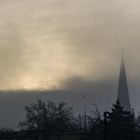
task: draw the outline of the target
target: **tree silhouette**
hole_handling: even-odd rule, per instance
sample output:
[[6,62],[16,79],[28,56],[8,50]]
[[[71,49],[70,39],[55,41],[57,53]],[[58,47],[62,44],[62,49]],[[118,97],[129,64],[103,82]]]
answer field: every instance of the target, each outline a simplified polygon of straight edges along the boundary
[[19,126],[21,129],[28,130],[45,131],[51,133],[64,132],[73,131],[74,127],[75,127],[74,120],[73,111],[71,107],[68,107],[66,103],[60,103],[56,104],[53,102],[49,101],[45,102],[40,99],[36,101],[37,102],[25,107],[26,113],[26,120],[19,122]]
[[112,140],[133,140],[137,139],[135,137],[135,125],[134,116],[131,112],[127,111],[124,111],[122,106],[121,106],[119,101],[117,99],[116,104],[114,104],[112,108],[112,112],[110,113],[109,114],[108,120],[109,118],[108,127],[108,137],[110,140],[114,139]]

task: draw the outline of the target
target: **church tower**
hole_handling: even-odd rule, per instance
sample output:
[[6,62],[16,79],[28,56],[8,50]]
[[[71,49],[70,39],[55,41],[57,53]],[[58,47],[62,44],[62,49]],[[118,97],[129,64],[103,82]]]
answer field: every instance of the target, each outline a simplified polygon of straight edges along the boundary
[[119,100],[120,104],[124,109],[126,111],[130,111],[131,113],[131,106],[129,96],[128,86],[127,82],[127,78],[125,69],[125,65],[123,56],[123,52],[122,55],[122,57],[120,71],[119,79],[118,90],[117,100]]

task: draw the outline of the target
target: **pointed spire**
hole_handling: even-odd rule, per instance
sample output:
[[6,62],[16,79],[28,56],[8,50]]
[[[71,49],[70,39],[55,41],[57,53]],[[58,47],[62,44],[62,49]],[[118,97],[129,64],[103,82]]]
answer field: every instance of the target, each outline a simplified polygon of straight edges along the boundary
[[[86,133],[87,127],[87,117],[86,104],[84,106],[84,130]],[[87,96],[83,96],[83,99],[87,98],[85,97]]]
[[87,129],[87,116],[86,107],[85,105],[85,109],[84,122],[84,130],[86,133]]
[[122,52],[122,56],[121,60],[122,58],[121,63],[120,73],[119,80],[118,91],[118,95],[117,100],[119,100],[120,104],[123,108],[125,111],[131,111],[131,107],[130,103],[129,94],[127,80],[125,68],[124,58],[123,53],[123,49]]

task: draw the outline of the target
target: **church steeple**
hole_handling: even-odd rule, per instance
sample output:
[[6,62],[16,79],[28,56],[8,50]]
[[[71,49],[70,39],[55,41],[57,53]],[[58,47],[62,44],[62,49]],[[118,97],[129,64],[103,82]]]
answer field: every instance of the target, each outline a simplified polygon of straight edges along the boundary
[[126,73],[125,69],[125,65],[124,61],[123,52],[122,53],[122,57],[120,71],[119,81],[118,90],[118,95],[117,100],[119,100],[120,104],[124,109],[126,111],[131,111],[131,106],[129,96],[128,86],[127,81]]

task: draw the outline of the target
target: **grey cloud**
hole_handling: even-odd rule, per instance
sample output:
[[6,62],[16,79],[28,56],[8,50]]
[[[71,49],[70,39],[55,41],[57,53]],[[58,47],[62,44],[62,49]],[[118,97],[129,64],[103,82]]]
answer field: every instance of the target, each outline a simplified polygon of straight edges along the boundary
[[[86,103],[88,113],[94,108],[93,104],[97,104],[101,112],[105,110],[110,110],[111,106],[111,104],[115,101],[116,93],[116,82],[114,81],[103,81],[98,83],[78,77],[72,78],[64,82],[63,89],[64,90],[48,91],[1,91],[0,94],[0,110],[1,114],[0,119],[0,126],[3,127],[9,127],[16,128],[17,125],[19,121],[24,119],[25,117],[24,105],[29,105],[34,102],[38,99],[41,98],[45,101],[50,100],[56,102],[64,102],[68,103],[69,106],[73,106],[74,110],[76,114],[85,112],[84,111],[84,107]],[[87,97],[84,100],[83,96]]]

